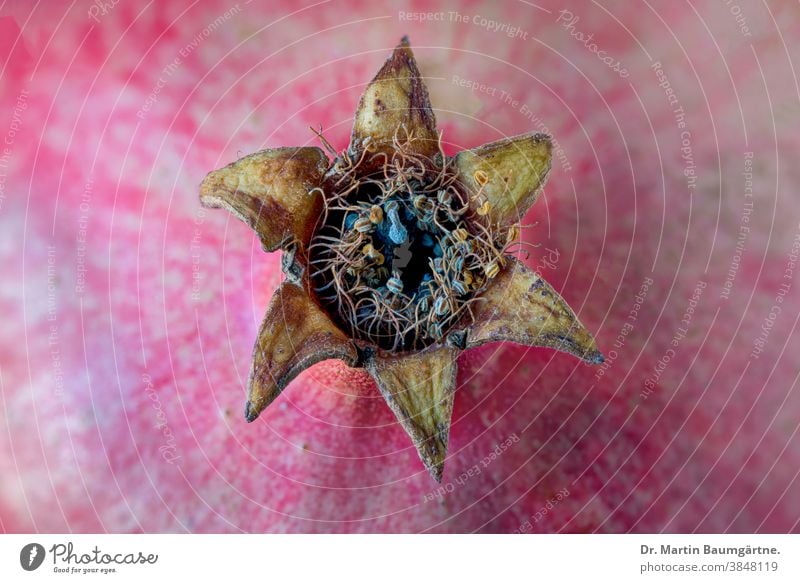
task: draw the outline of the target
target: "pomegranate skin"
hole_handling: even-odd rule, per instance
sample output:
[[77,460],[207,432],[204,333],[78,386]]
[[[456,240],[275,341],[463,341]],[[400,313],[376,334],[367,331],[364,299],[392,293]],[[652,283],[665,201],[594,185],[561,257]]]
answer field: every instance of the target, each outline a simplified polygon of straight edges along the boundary
[[[124,2],[105,9],[90,3],[36,10],[20,4],[0,12],[0,116],[0,254],[2,258],[0,350],[0,420],[0,525],[5,532],[797,532],[800,519],[797,364],[798,287],[792,265],[800,220],[790,201],[800,182],[800,169],[786,156],[800,145],[792,123],[799,87],[788,49],[800,36],[790,7],[743,6],[745,24],[726,6],[606,9],[584,6],[471,3],[430,22],[408,16],[442,9],[422,1],[399,13],[390,2],[324,4],[203,2],[188,9],[167,2],[141,9]],[[559,141],[544,197],[525,218],[524,240],[538,244],[527,259],[569,301],[608,358],[601,367],[589,367],[564,354],[506,344],[488,345],[462,354],[448,456],[442,484],[433,482],[367,374],[328,360],[302,373],[254,424],[246,424],[242,412],[253,341],[269,298],[281,280],[279,254],[265,254],[246,225],[198,206],[197,187],[205,173],[259,148],[317,143],[308,127],[321,125],[336,148],[345,147],[359,95],[401,35],[410,35],[449,153],[524,131],[548,131]]]

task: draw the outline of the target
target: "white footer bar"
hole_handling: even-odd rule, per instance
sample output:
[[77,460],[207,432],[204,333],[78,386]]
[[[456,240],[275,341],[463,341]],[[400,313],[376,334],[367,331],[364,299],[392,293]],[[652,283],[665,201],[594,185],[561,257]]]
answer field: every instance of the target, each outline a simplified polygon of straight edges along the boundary
[[322,535],[0,535],[0,581],[163,581],[191,577],[241,577],[243,581],[263,580],[272,581],[316,580],[330,582],[420,581],[559,581],[570,580],[651,581],[800,581],[800,537],[794,535]]

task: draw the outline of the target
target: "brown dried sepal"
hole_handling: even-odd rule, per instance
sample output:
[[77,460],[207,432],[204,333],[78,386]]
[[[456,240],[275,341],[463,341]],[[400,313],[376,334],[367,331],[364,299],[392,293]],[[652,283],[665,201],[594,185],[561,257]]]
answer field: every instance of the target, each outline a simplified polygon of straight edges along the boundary
[[587,329],[582,325],[566,302],[543,278],[526,267],[516,259],[508,258],[508,264],[484,293],[483,299],[475,313],[474,321],[468,333],[466,347],[470,348],[494,341],[509,341],[524,345],[547,347],[569,353],[593,364],[603,363],[603,356],[598,349],[594,339]]
[[318,362],[329,359],[340,359],[350,366],[354,366],[358,358],[356,350],[349,338],[334,325],[330,319],[300,287],[287,281],[282,284],[273,296],[259,331],[253,353],[252,365],[249,380],[249,394],[245,412],[246,419],[251,422],[262,412],[299,373]]
[[274,251],[288,242],[295,241],[304,246],[308,244],[322,207],[321,195],[309,192],[319,186],[330,163],[321,149],[314,147],[289,147],[264,150],[242,158],[235,162],[208,174],[202,183],[200,195],[201,203],[208,208],[224,208],[249,225],[259,236],[265,251]]
[[411,144],[412,152],[430,157],[438,152],[438,137],[435,118],[427,90],[419,71],[407,38],[403,38],[390,57],[367,87],[361,98],[356,113],[349,151],[358,160],[366,148],[370,153],[391,152],[393,148],[393,139],[397,135],[405,139],[406,133],[414,138]]
[[477,208],[487,201],[490,205],[489,216],[494,224],[506,226],[519,222],[528,210],[538,199],[551,169],[552,143],[549,135],[537,133],[529,133],[496,141],[476,148],[459,152],[455,158],[460,180],[470,191],[473,207]]
[[389,356],[376,356],[367,360],[366,367],[375,380],[384,398],[402,426],[411,438],[425,466],[435,480],[440,481],[447,452],[447,446],[454,399],[458,350],[451,347],[436,347],[420,352]]

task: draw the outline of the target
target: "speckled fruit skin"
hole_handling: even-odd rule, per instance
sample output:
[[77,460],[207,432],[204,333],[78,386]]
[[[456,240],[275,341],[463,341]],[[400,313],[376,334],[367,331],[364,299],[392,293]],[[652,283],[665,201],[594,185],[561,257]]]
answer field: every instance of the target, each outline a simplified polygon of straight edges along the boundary
[[[218,532],[466,532],[797,531],[800,512],[797,373],[798,282],[785,293],[758,359],[749,356],[776,302],[798,225],[796,203],[800,166],[784,153],[798,150],[796,56],[787,51],[800,40],[796,7],[743,5],[749,37],[726,4],[593,7],[580,2],[569,8],[580,20],[570,25],[562,3],[466,3],[457,7],[415,2],[403,11],[443,11],[443,21],[413,22],[389,2],[203,3],[190,8],[174,3],[99,5],[46,3],[33,11],[22,2],[0,10],[0,116],[0,265],[0,389],[0,528],[5,531]],[[253,425],[242,414],[251,347],[268,299],[280,281],[280,256],[261,253],[256,236],[234,218],[200,209],[196,189],[205,173],[258,148],[316,143],[308,127],[321,125],[336,148],[345,146],[359,94],[402,35],[409,34],[450,152],[525,131],[550,131],[562,147],[542,201],[525,217],[527,241],[541,243],[527,259],[565,296],[610,358],[601,370],[554,351],[495,344],[462,355],[448,459],[442,485],[433,483],[368,376],[331,361],[304,372]],[[750,228],[729,295],[722,294],[742,225]],[[746,152],[753,152],[753,211],[744,222]],[[672,345],[699,281],[704,283],[685,335]],[[624,64],[625,78],[600,61],[592,46]],[[521,27],[516,37],[490,29],[489,20]],[[697,172],[693,189],[684,173],[690,161]],[[670,105],[660,69],[678,101]],[[675,108],[687,113],[681,129]],[[456,9],[468,23],[447,16]]]

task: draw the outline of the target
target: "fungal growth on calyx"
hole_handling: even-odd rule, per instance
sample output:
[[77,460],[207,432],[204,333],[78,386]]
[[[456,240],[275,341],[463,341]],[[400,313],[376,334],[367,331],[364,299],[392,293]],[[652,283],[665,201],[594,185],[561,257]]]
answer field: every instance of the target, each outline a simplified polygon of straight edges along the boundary
[[369,371],[394,414],[412,439],[425,466],[439,482],[446,455],[455,387],[457,355],[464,349],[502,340],[563,350],[596,365],[604,360],[592,337],[554,288],[508,253],[519,237],[519,220],[538,197],[551,168],[551,140],[546,134],[523,134],[449,156],[444,153],[427,93],[406,37],[368,86],[359,102],[349,148],[339,155],[321,135],[320,140],[334,158],[332,164],[320,147],[265,149],[208,174],[201,186],[200,200],[206,207],[225,208],[256,230],[266,251],[282,250],[285,279],[273,297],[255,343],[245,415],[252,422],[303,369],[332,357]]

